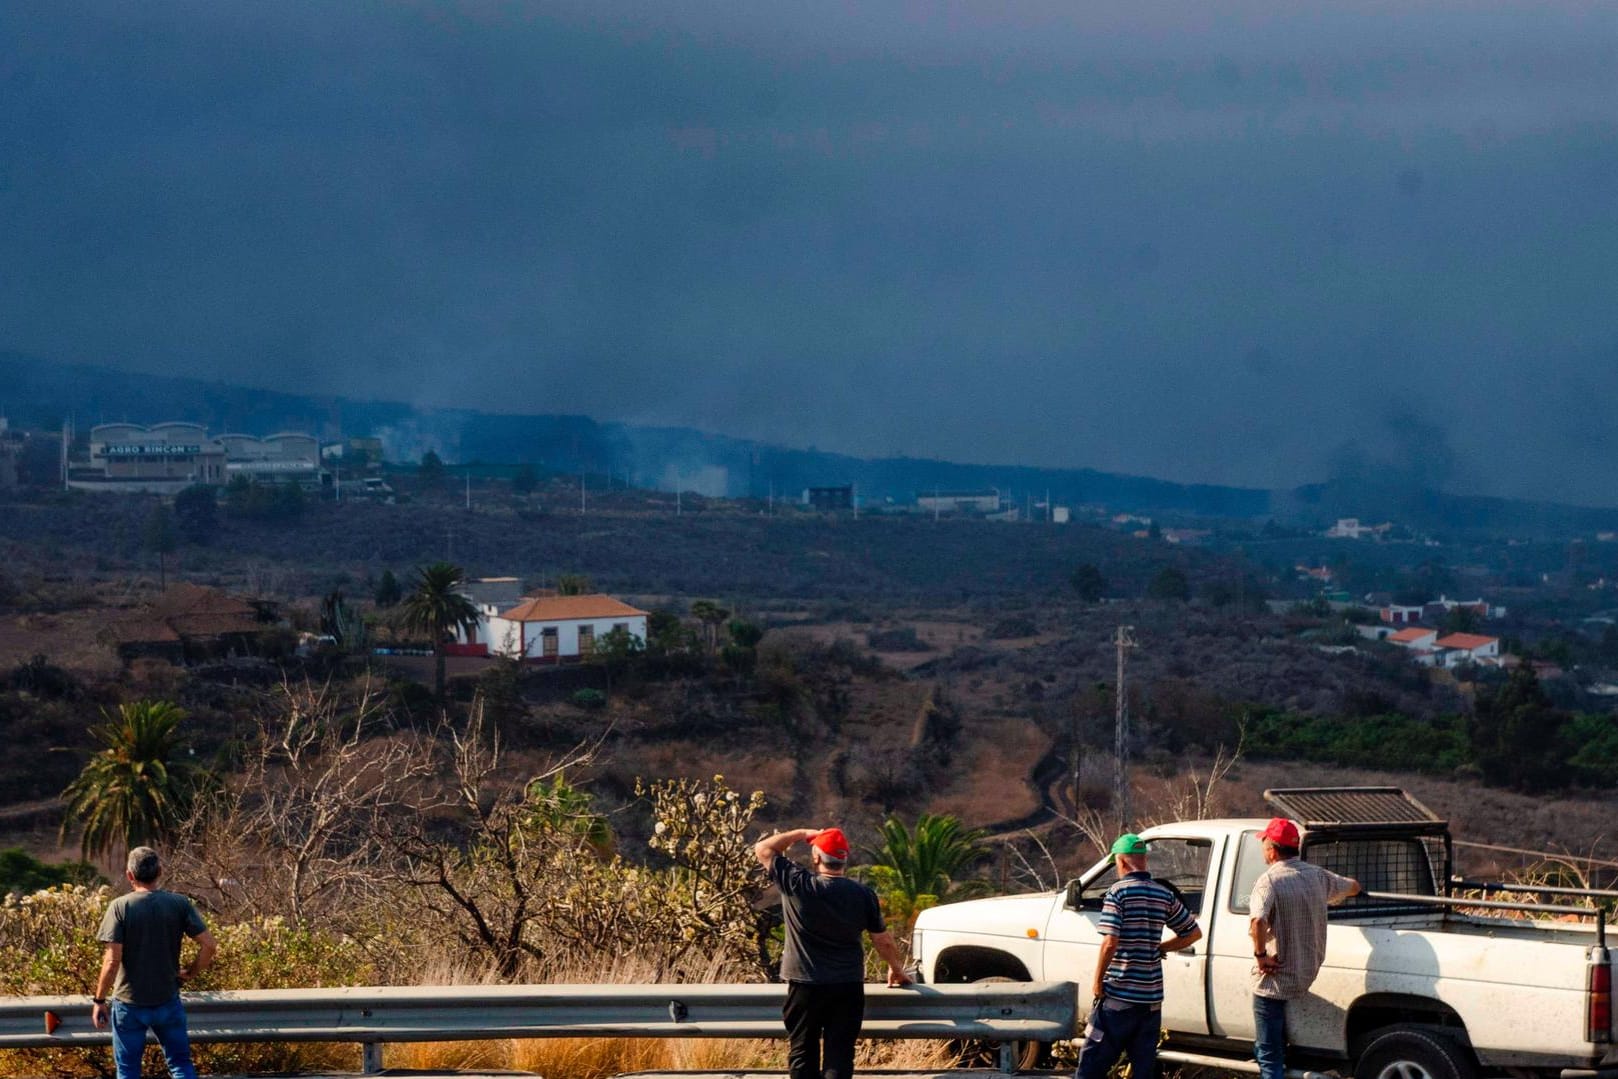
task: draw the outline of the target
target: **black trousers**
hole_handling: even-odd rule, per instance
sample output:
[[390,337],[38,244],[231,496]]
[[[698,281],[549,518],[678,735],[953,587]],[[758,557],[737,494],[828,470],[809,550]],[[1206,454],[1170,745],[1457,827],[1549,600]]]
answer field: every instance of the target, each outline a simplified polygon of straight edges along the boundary
[[864,1004],[864,983],[852,983],[823,985],[793,982],[789,984],[783,1016],[789,1037],[789,1079],[849,1079],[853,1075],[855,1044],[863,1020]]

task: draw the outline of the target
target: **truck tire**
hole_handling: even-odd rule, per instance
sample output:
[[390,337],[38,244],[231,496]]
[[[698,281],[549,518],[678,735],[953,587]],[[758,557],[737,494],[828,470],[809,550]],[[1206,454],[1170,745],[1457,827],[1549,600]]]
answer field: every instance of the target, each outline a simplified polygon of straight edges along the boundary
[[1449,1036],[1436,1030],[1403,1026],[1387,1028],[1370,1036],[1355,1065],[1354,1079],[1476,1079],[1476,1068],[1468,1051]]
[[[1011,1050],[1011,1065],[1013,1070],[1018,1072],[1034,1070],[1038,1065],[1047,1046],[1039,1041],[1023,1040],[1008,1043]],[[1003,976],[990,976],[976,979],[974,983],[1013,983],[1021,980]]]

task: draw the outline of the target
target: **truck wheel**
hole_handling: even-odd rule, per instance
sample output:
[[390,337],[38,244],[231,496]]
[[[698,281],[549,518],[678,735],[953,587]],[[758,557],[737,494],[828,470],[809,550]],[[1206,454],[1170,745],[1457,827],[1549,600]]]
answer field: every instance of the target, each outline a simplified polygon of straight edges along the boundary
[[1476,1079],[1476,1069],[1466,1050],[1446,1035],[1436,1031],[1409,1027],[1394,1027],[1373,1035],[1361,1053],[1354,1069],[1355,1079]]
[[[1036,1068],[1046,1047],[1044,1043],[1024,1040],[1007,1043],[1010,1050],[1010,1063],[1013,1071],[1028,1071]],[[1014,983],[1022,980],[1003,976],[990,976],[976,979],[975,983]],[[996,1052],[997,1060],[1000,1055]]]

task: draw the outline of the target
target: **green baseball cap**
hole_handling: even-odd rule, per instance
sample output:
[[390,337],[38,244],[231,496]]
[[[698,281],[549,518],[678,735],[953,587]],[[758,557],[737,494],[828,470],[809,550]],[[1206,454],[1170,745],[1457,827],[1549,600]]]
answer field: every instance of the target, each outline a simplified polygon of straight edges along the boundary
[[1114,855],[1138,855],[1148,853],[1148,843],[1135,833],[1126,833],[1119,836],[1112,845],[1110,853]]

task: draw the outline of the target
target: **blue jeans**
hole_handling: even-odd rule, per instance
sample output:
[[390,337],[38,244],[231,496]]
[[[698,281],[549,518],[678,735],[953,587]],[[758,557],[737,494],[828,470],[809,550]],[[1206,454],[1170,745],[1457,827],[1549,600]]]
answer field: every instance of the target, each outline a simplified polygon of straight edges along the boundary
[[142,1061],[148,1028],[156,1036],[172,1079],[197,1079],[197,1073],[190,1054],[185,1012],[178,994],[168,1002],[153,1007],[128,1004],[115,1000],[110,1005],[114,1055],[118,1079],[140,1079]]
[[1254,995],[1253,1000],[1255,1027],[1254,1056],[1259,1068],[1260,1079],[1284,1079],[1285,1072],[1286,1022],[1286,1000]]
[[1127,1054],[1131,1069],[1131,1079],[1153,1079],[1156,1067],[1157,1049],[1161,1027],[1161,1010],[1148,1005],[1133,1005],[1122,1007],[1107,1007],[1103,1005],[1092,1010],[1076,1073],[1077,1079],[1104,1079],[1121,1056]]

